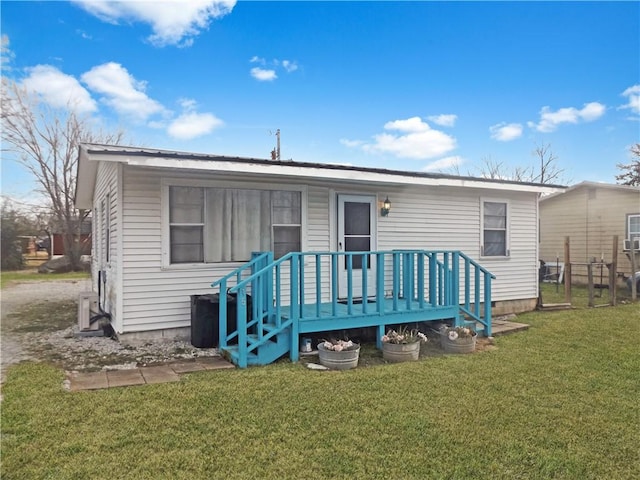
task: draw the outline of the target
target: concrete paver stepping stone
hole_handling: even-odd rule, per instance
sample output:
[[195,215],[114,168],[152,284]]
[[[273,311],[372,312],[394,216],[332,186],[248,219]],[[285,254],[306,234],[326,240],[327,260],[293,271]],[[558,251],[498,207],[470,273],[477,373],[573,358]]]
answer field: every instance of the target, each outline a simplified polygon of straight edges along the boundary
[[171,363],[170,366],[176,374],[187,373],[191,373],[197,371],[202,371],[206,368],[201,364],[194,361],[184,362]]
[[180,381],[179,375],[168,365],[164,365],[160,366],[156,366],[146,367],[140,369],[143,377],[147,384],[160,383],[164,383],[171,382]]
[[104,370],[99,372],[81,373],[75,375],[70,378],[70,391],[91,390],[108,388],[108,383],[107,374]]
[[142,385],[146,383],[139,369],[134,369],[132,370],[119,370],[107,371],[108,388],[115,387],[137,385]]
[[201,358],[197,359],[197,363],[201,364],[206,370],[225,369],[231,369],[236,368],[235,365],[227,361],[221,357],[209,357],[205,358]]

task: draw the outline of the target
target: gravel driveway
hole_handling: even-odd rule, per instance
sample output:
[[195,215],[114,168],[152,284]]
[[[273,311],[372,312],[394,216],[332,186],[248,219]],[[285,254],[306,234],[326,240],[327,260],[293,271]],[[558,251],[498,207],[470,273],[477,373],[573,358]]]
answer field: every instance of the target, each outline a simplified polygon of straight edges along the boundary
[[91,290],[91,282],[89,278],[82,280],[52,281],[33,281],[14,283],[3,288],[0,293],[1,328],[0,343],[0,383],[4,382],[6,369],[11,365],[33,358],[25,347],[25,336],[8,331],[12,321],[9,314],[19,311],[22,308],[31,304],[41,302],[77,299],[80,291]]
[[72,300],[77,301],[80,292],[92,290],[90,278],[82,280],[46,281],[28,281],[11,284],[0,291],[1,307],[0,383],[4,382],[6,370],[10,366],[25,360],[48,361],[52,352],[55,352],[56,363],[69,371],[92,371],[104,369],[124,369],[181,359],[218,355],[217,349],[197,349],[187,342],[166,340],[135,345],[126,345],[108,337],[81,337],[74,335],[78,330],[77,325],[56,331],[42,331],[14,332],[12,328],[16,320],[10,314],[19,312],[22,308],[38,303]]

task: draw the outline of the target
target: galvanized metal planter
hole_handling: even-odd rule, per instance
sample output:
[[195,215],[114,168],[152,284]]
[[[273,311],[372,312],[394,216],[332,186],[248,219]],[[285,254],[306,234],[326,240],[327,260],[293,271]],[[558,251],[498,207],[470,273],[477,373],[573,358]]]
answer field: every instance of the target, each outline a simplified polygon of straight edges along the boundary
[[448,335],[444,334],[441,334],[441,345],[446,353],[472,353],[475,351],[477,335],[469,337],[460,337],[454,340],[449,339]]
[[418,360],[420,351],[420,341],[407,344],[397,344],[386,342],[382,343],[383,357],[386,361],[395,363],[409,361],[414,361]]
[[324,347],[322,343],[318,344],[319,360],[320,364],[328,368],[336,370],[343,370],[356,368],[358,364],[360,348],[360,344],[355,348],[339,351],[330,350]]

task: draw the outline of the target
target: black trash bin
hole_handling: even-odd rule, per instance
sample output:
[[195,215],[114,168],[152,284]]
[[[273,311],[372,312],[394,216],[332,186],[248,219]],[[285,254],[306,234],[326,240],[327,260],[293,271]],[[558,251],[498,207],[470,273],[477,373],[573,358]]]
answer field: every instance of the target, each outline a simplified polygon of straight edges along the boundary
[[[191,344],[198,348],[211,348],[219,346],[219,311],[220,299],[219,294],[207,294],[203,295],[191,295]],[[227,294],[227,334],[236,330],[237,318],[237,294]],[[246,299],[247,317],[249,320],[251,309],[251,296],[247,294]],[[236,339],[228,343],[238,343]]]

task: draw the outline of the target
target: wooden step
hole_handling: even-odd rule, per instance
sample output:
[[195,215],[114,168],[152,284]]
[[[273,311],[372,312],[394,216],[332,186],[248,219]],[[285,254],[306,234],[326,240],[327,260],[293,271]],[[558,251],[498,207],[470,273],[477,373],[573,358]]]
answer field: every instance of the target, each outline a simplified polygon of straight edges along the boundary
[[541,309],[544,310],[556,310],[571,309],[572,307],[571,303],[554,303],[550,304],[542,304]]
[[[223,349],[223,350],[228,353],[232,362],[237,365],[239,364],[239,358],[238,345],[228,346]],[[254,353],[249,353],[247,356],[247,365],[260,365],[258,357],[259,356]]]

